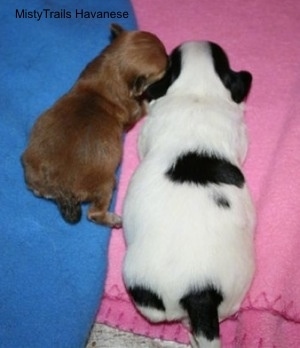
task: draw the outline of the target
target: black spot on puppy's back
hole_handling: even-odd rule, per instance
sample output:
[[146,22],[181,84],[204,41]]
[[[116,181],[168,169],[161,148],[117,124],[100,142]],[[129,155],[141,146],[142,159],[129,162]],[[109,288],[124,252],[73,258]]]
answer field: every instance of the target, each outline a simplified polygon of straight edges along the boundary
[[217,206],[225,209],[229,209],[230,207],[230,203],[228,199],[223,195],[219,194],[215,194],[213,198],[215,203],[216,203]]
[[245,181],[242,173],[239,168],[231,163],[226,159],[204,153],[192,152],[187,152],[177,158],[170,168],[167,170],[166,175],[171,181],[181,183],[187,183],[200,185],[217,184],[224,184],[236,186],[240,188],[243,187]]
[[154,308],[158,310],[165,311],[165,307],[162,300],[157,294],[150,290],[142,286],[133,286],[135,287],[130,287],[128,288],[128,292],[136,304],[142,307],[149,307]]

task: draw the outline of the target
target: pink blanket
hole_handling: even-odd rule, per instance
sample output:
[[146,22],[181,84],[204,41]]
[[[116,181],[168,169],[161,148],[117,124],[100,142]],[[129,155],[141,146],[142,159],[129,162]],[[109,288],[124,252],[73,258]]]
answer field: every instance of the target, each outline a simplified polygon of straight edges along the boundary
[[[245,173],[258,211],[258,222],[256,232],[257,272],[250,291],[237,315],[221,323],[221,334],[224,347],[300,347],[300,139],[300,2],[292,0],[254,0],[250,1],[196,0],[153,0],[149,1],[133,0],[139,27],[156,33],[166,45],[168,51],[185,40],[198,39],[216,41],[225,48],[235,69],[248,69],[254,76],[253,88],[248,99],[246,119],[249,131],[250,147],[245,167]],[[109,251],[109,270],[106,285],[106,291],[98,315],[97,321],[151,337],[159,337],[180,342],[187,342],[187,332],[180,324],[158,325],[151,325],[137,313],[128,298],[122,283],[121,266],[125,248],[122,231],[113,231]],[[126,137],[125,150],[117,204],[117,210],[121,213],[122,203],[128,182],[138,162],[136,150],[136,140],[140,124]]]

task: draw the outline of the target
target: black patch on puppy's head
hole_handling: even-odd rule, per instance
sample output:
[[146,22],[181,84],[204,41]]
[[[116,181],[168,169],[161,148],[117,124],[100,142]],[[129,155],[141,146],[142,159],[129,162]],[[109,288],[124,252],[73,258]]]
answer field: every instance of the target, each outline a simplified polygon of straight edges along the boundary
[[231,70],[227,56],[223,49],[218,45],[214,43],[210,42],[210,46],[214,64],[215,70],[225,87],[230,91],[233,101],[237,103],[241,103],[247,96],[250,90],[252,81],[252,76],[250,72],[244,71],[236,72]]
[[150,85],[147,89],[145,93],[146,98],[149,100],[157,99],[165,95],[167,91],[180,74],[181,68],[181,56],[182,54],[179,46],[172,51],[169,57],[169,65],[165,74],[162,79]]

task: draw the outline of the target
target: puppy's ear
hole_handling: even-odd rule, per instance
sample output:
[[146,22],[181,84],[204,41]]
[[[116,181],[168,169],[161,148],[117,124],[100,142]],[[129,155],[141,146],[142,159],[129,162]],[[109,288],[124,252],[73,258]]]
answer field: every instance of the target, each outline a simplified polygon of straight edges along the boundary
[[169,65],[165,74],[162,79],[150,85],[147,89],[145,95],[148,100],[157,99],[161,97],[166,94],[166,93],[169,88],[178,77],[180,73],[181,69],[181,51],[179,47],[178,47],[174,49],[169,57]]
[[230,91],[233,101],[237,103],[241,103],[247,96],[250,90],[252,79],[252,75],[246,71],[234,72],[230,67],[228,58],[224,50],[218,45],[210,41],[210,47],[212,55],[215,70],[222,82],[225,87]]
[[124,32],[125,31],[119,24],[113,23],[110,27],[111,31],[111,35],[112,39],[113,40],[120,35],[120,33]]
[[142,76],[138,76],[133,82],[131,89],[131,95],[135,97],[141,96],[145,90],[147,83],[147,79],[145,76],[141,75]]
[[230,91],[232,99],[237,103],[241,103],[247,96],[250,90],[252,82],[252,76],[249,72],[245,71],[236,72],[232,71],[226,76],[225,81],[224,80],[225,85]]

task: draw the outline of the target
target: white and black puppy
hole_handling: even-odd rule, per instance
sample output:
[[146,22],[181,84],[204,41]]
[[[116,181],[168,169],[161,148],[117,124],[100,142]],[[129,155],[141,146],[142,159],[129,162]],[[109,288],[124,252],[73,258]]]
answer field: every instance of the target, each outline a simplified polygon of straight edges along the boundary
[[148,93],[157,101],[153,101],[139,138],[139,150],[141,162],[130,182],[123,209],[124,230],[127,247],[123,271],[125,285],[139,311],[152,322],[168,321],[189,319],[192,334],[191,343],[193,347],[220,347],[219,322],[237,311],[250,285],[254,271],[253,233],[255,222],[255,212],[241,167],[246,155],[247,141],[244,119],[243,102],[251,88],[252,75],[247,71],[235,72],[231,69],[226,54],[219,45],[208,42],[186,42],[174,50],[170,57],[170,67],[164,78],[150,87]]

